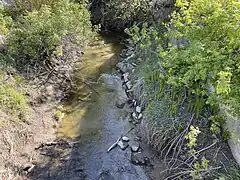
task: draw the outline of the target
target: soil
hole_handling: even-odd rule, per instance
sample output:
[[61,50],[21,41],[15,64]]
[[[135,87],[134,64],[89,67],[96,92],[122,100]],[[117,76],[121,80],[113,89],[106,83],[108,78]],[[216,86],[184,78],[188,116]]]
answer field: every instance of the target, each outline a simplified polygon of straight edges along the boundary
[[56,121],[53,117],[53,112],[52,108],[56,105],[53,103],[49,103],[47,104],[43,104],[36,107],[31,108],[28,122],[26,123],[12,119],[9,115],[1,111],[0,112],[0,120],[2,124],[0,128],[0,145],[1,149],[0,158],[0,179],[5,180],[18,180],[25,179],[24,176],[28,173],[24,169],[35,164],[40,155],[39,153],[35,151],[35,147],[39,146],[44,142],[50,142],[54,140],[56,131]]

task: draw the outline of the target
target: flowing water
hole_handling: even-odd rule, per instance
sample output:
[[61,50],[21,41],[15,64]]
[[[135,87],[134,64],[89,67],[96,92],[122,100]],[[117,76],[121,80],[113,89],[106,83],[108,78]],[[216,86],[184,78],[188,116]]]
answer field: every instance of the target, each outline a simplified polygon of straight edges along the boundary
[[[114,75],[114,71],[121,48],[120,44],[110,43],[90,47],[85,53],[81,62],[76,63],[76,67],[82,70],[76,71],[77,84],[78,88],[73,94],[72,98],[65,106],[65,118],[61,121],[57,137],[79,142],[72,147],[70,152],[67,153],[65,149],[60,151],[61,157],[59,161],[54,160],[49,164],[42,167],[41,172],[48,171],[47,177],[44,173],[34,177],[37,179],[49,179],[90,180],[145,180],[150,179],[149,174],[154,171],[147,171],[144,167],[135,165],[130,162],[132,154],[130,147],[124,151],[117,147],[108,152],[108,148],[123,134],[134,126],[129,123],[131,108],[127,104],[121,109],[115,106],[118,101],[127,101],[127,97],[123,88],[121,79],[116,75]],[[131,139],[135,138],[134,132],[130,132],[127,136]],[[162,179],[153,175],[154,179]],[[147,156],[153,155],[147,152]],[[157,167],[162,168],[161,164]]]

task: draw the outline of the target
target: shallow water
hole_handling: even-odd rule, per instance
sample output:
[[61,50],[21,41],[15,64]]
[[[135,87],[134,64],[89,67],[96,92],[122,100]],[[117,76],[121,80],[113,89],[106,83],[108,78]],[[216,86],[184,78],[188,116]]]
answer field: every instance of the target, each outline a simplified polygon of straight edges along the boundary
[[[116,64],[118,60],[118,55],[120,51],[120,46],[117,44],[107,44],[109,45],[93,47],[87,50],[84,55],[84,67],[81,72],[76,72],[76,76],[80,76],[79,81],[79,85],[80,89],[74,95],[70,102],[65,107],[66,116],[62,121],[58,133],[58,137],[80,141],[79,145],[74,147],[69,158],[74,159],[67,167],[67,169],[76,169],[76,166],[81,169],[81,179],[90,180],[145,180],[150,179],[145,169],[141,166],[136,166],[130,162],[131,156],[131,151],[129,147],[123,152],[118,146],[108,153],[107,150],[121,135],[126,133],[133,125],[129,123],[131,108],[127,105],[122,109],[116,108],[116,103],[119,99],[119,97],[126,97],[125,91],[122,87],[122,82],[120,78],[114,75],[109,75],[103,76],[104,81],[99,81],[99,84],[92,83],[90,88],[82,83],[83,79],[89,81],[97,81],[97,80],[101,73],[113,73]],[[67,179],[75,179],[78,175],[73,173],[68,173],[66,176]],[[132,131],[127,135],[133,140],[135,136]],[[79,63],[80,67],[83,64]]]

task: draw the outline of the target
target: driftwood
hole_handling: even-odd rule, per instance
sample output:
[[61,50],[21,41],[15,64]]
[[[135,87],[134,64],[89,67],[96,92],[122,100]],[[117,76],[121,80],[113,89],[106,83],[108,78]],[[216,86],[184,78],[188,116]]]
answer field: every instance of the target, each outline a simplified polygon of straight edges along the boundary
[[119,137],[116,142],[111,145],[108,149],[107,152],[109,152],[116,147],[118,143],[122,138],[122,137],[127,135],[128,133],[134,129],[133,127],[131,128],[124,134]]

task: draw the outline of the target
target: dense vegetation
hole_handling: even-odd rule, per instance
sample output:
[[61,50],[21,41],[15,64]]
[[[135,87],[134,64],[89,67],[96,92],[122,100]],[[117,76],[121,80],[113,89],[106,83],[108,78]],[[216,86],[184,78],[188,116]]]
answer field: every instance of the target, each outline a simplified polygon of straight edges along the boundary
[[[240,101],[239,87],[240,51],[240,29],[239,25],[240,21],[240,2],[237,0],[221,0],[217,1],[199,0],[176,0],[175,7],[175,11],[172,13],[170,22],[158,23],[153,25],[145,24],[141,27],[135,26],[125,31],[132,37],[133,42],[136,46],[136,62],[145,65],[138,69],[144,75],[147,88],[146,91],[147,97],[143,98],[147,103],[146,111],[147,121],[153,125],[146,124],[151,130],[148,141],[165,157],[172,151],[173,153],[169,163],[170,167],[174,169],[175,161],[172,159],[177,159],[183,142],[185,141],[188,151],[195,159],[189,167],[188,173],[192,179],[200,179],[206,176],[206,172],[211,174],[213,164],[205,159],[206,155],[195,157],[197,149],[201,149],[203,144],[203,139],[207,139],[210,143],[211,136],[216,139],[229,138],[229,134],[223,127],[224,121],[223,110],[228,109],[232,115],[239,117],[240,113],[239,109]],[[189,113],[194,114],[197,120],[193,121],[193,116],[183,118],[179,115],[185,113],[186,105]],[[169,110],[172,115],[173,121],[165,112]],[[184,176],[182,172],[177,172],[179,178]],[[171,146],[166,152],[166,146]],[[209,131],[205,128],[209,126]],[[186,165],[190,162],[185,161]]]
[[[64,78],[68,75],[66,71],[62,70],[66,63],[70,69],[73,63],[71,57],[63,59],[57,57],[63,56],[63,47],[66,43],[83,48],[91,42],[95,35],[95,34],[90,21],[90,14],[87,8],[87,4],[83,1],[78,2],[67,0],[60,0],[48,1],[44,0],[38,1],[35,0],[27,1],[18,0],[9,7],[0,4],[0,31],[1,39],[5,40],[1,43],[0,56],[0,67],[3,71],[3,76],[5,76],[10,66],[17,69],[24,76],[42,79],[48,79],[51,74],[63,75],[59,78]],[[26,100],[24,95],[19,92],[20,88],[17,87],[9,82],[10,84],[0,86],[1,101],[0,105],[2,109],[12,112],[20,110],[24,112],[26,105]]]
[[218,110],[219,105],[222,104],[229,106],[235,113],[239,115],[239,97],[239,59],[240,40],[239,15],[240,4],[238,0],[220,1],[194,1],[189,2],[184,0],[178,0],[176,3],[177,9],[172,15],[171,21],[165,24],[165,34],[163,35],[159,27],[153,27],[149,28],[145,26],[141,29],[136,26],[127,32],[132,35],[134,42],[138,44],[147,53],[158,57],[158,69],[155,65],[155,71],[150,72],[149,76],[155,81],[159,81],[160,85],[156,94],[158,95],[169,90],[173,101],[173,106],[178,106],[184,100],[188,99],[190,110],[194,110],[198,114],[206,104],[212,105],[214,110]]

